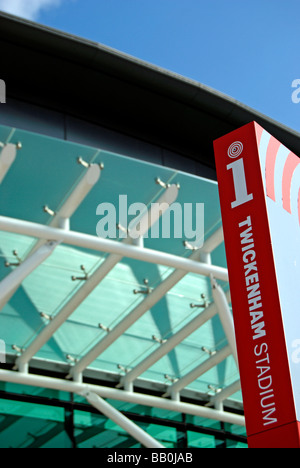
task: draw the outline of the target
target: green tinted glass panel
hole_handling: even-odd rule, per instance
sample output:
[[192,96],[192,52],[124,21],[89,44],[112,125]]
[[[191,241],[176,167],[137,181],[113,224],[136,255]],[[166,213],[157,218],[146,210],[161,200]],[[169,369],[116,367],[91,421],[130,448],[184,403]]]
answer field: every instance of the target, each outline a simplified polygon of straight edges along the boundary
[[0,448],[71,448],[71,442],[65,431],[64,416],[64,409],[48,406],[17,401],[4,400],[0,399]]
[[[184,209],[185,204],[204,203],[204,234],[205,240],[221,226],[221,219],[217,183],[185,173],[94,148],[11,128],[0,126],[0,142],[22,143],[22,148],[0,187],[0,214],[4,216],[50,225],[52,217],[42,208],[46,205],[55,212],[59,210],[85,174],[86,168],[77,162],[80,156],[86,163],[104,164],[104,168],[99,181],[72,216],[70,224],[72,230],[95,236],[99,217],[96,213],[97,206],[104,202],[112,204],[116,210],[116,222],[120,217],[120,195],[126,196],[128,205],[139,202],[148,206],[159,198],[165,189],[156,183],[157,177],[166,184],[175,183],[180,185],[177,203]],[[46,344],[36,354],[37,359],[69,367],[88,352],[107,333],[98,324],[112,329],[145,298],[145,294],[134,294],[134,290],[144,290],[146,278],[150,288],[155,288],[174,271],[170,268],[122,257],[118,263],[73,313]],[[81,264],[90,276],[109,255],[104,252],[96,252],[63,244],[58,246],[49,258],[29,275],[4,307],[0,315],[0,339],[5,341],[7,352],[17,357],[18,349],[26,349],[49,322],[46,317],[55,317],[83,285],[82,281],[72,281],[72,276],[82,276]],[[122,368],[131,369],[161,345],[157,340],[168,339],[201,312],[202,308],[191,308],[192,303],[201,305],[203,293],[208,304],[212,301],[209,278],[200,275],[188,274],[137,321],[90,365],[91,369],[111,374],[117,379],[123,375]],[[172,379],[180,378],[207,359],[208,355],[203,348],[215,351],[228,344],[218,317],[215,317],[189,336],[173,350],[144,372],[140,377],[151,385],[159,384],[167,387],[171,381],[166,379],[166,374]],[[238,380],[239,376],[234,360],[230,357],[223,362],[195,380],[187,387],[208,398],[212,387],[218,390]],[[0,281],[15,270],[15,266],[5,267],[4,262],[15,262],[14,250],[23,261],[37,239],[0,231]],[[182,237],[158,238],[149,236],[145,240],[145,247],[187,257],[192,253],[184,247],[185,234],[182,217]],[[225,267],[227,262],[223,243],[212,255],[214,264]],[[235,394],[233,399],[239,404],[242,400],[240,394]],[[224,290],[228,289],[228,283],[223,283]]]

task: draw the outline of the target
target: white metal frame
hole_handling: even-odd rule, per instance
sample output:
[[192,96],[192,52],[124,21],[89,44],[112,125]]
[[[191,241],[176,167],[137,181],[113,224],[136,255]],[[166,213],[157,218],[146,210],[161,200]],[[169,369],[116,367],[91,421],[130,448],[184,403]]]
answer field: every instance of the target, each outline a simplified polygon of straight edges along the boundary
[[179,257],[175,255],[127,244],[82,233],[64,230],[22,220],[0,216],[0,230],[6,231],[32,237],[37,237],[42,239],[55,241],[100,252],[114,253],[126,257],[151,263],[167,266],[172,268],[184,270],[188,273],[195,273],[201,275],[208,276],[212,275],[217,279],[228,281],[228,272],[226,268],[199,262],[183,257]]
[[75,382],[64,379],[53,378],[44,376],[4,370],[0,369],[0,381],[50,389],[59,390],[66,392],[80,394],[85,391],[90,391],[104,398],[152,407],[201,417],[244,426],[245,422],[244,416],[226,411],[220,411],[203,406],[187,403],[175,401],[164,398],[134,392],[130,392],[108,387]]
[[107,402],[94,392],[93,392],[88,389],[86,389],[80,393],[80,394],[86,398],[89,403],[103,414],[113,421],[125,430],[129,434],[147,448],[157,448],[161,449],[165,447],[159,443],[152,437],[148,433],[144,431],[129,419],[110,405]]
[[217,307],[220,319],[232,353],[237,365],[238,365],[238,362],[236,344],[234,325],[233,318],[228,306],[228,303],[224,291],[213,277],[211,277],[212,289],[212,293],[215,303]]
[[[38,351],[53,335],[58,329],[101,282],[122,258],[121,255],[111,253],[90,277],[89,276],[82,286],[68,302],[40,333],[20,357],[16,359],[16,367],[23,371],[27,371],[29,361]],[[178,186],[172,185],[166,189],[164,193],[157,202],[165,205],[159,214],[162,215],[170,204],[174,202],[178,195]],[[156,222],[159,216],[156,217],[152,216],[152,206],[148,212],[138,221],[140,225],[139,233],[143,236],[150,228],[152,223]],[[130,244],[132,241],[130,237],[126,237],[123,242],[125,244]],[[70,214],[69,210],[63,209],[63,214]],[[132,224],[134,229],[135,225],[134,220]]]
[[[152,353],[148,356],[135,367],[132,369],[122,378],[119,386],[124,386],[124,388],[129,388],[130,384],[140,376],[144,372],[173,349],[196,330],[218,313],[217,306],[213,303],[207,307],[204,311],[199,314],[170,338],[163,343]],[[227,293],[227,297],[231,295]]]
[[10,143],[6,144],[0,143],[0,148],[2,145],[2,150],[0,156],[0,184],[2,183],[7,173],[14,162],[16,158],[17,154],[17,149],[19,149],[19,145],[17,145]]
[[220,407],[221,404],[228,398],[233,394],[237,392],[241,389],[241,383],[239,379],[238,380],[234,382],[230,385],[221,390],[211,397],[210,401],[207,405],[207,406],[211,406]]
[[180,391],[198,378],[213,367],[218,364],[231,354],[231,350],[229,345],[225,345],[222,349],[218,351],[199,365],[193,369],[188,373],[180,379],[176,380],[168,389],[165,396],[171,396],[175,400],[179,400],[179,395]]
[[145,313],[153,307],[159,300],[163,298],[168,291],[172,288],[186,275],[186,271],[176,270],[155,288],[156,289],[147,295],[143,301],[133,310],[102,339],[80,360],[79,360],[71,370],[71,375],[77,380],[82,380],[82,372],[97,358],[118,338]]
[[18,266],[7,276],[0,282],[0,311],[10,299],[17,289],[27,276],[31,273],[49,257],[60,242],[54,241],[48,241],[37,250],[34,253]]
[[[226,269],[211,264],[211,253],[223,240],[222,228],[216,231],[205,243],[201,250],[193,252],[189,258],[181,257],[144,248],[142,242],[133,242],[129,237],[122,242],[101,238],[69,230],[69,219],[79,200],[86,191],[86,177],[81,187],[73,193],[49,226],[0,216],[0,230],[34,237],[39,239],[29,257],[24,261],[23,268],[19,267],[8,277],[7,282],[12,281],[14,272],[17,279],[14,284],[18,285],[36,266],[34,259],[39,257],[41,250],[50,244],[55,247],[59,242],[103,252],[110,254],[95,272],[86,281],[59,313],[48,323],[31,344],[16,360],[14,369],[18,372],[0,370],[0,380],[78,393],[85,396],[90,403],[116,422],[143,444],[150,447],[162,447],[159,443],[151,438],[102,399],[106,398],[120,400],[218,420],[234,424],[245,425],[244,417],[223,410],[222,402],[240,388],[239,380],[211,398],[208,404],[214,408],[184,403],[180,401],[180,392],[190,383],[230,354],[236,355],[233,323],[228,304],[230,300],[230,293],[225,294],[216,280],[228,281],[228,273]],[[67,379],[55,379],[29,373],[29,363],[36,353],[54,334],[116,264],[123,258],[127,257],[174,268],[173,272],[152,291],[135,308],[70,369]],[[83,372],[106,349],[146,312],[150,309],[188,273],[195,273],[210,277],[214,302],[165,342],[120,379],[118,387],[124,387],[124,390],[87,384],[83,383]],[[184,376],[168,387],[164,397],[156,397],[135,392],[133,384],[139,376],[217,313],[220,317],[229,344]],[[151,217],[148,211],[140,224],[144,229],[144,234],[150,227],[149,221]],[[6,277],[0,284],[4,293],[14,288],[7,286]],[[173,185],[168,202],[171,203],[178,197]],[[159,200],[168,199],[168,188]]]
[[[14,294],[22,282],[29,274],[46,260],[60,243],[60,241],[50,241],[47,239],[39,239],[29,253],[24,261],[7,277],[0,283],[0,311]],[[56,213],[51,221],[50,226],[57,227],[68,230],[70,226],[70,219],[71,217],[100,178],[101,172],[100,166],[96,164],[91,164],[79,182],[72,191],[60,210]],[[16,145],[9,145],[15,148],[14,158],[10,155],[10,160],[14,161],[16,154]],[[3,152],[8,145],[5,146]]]

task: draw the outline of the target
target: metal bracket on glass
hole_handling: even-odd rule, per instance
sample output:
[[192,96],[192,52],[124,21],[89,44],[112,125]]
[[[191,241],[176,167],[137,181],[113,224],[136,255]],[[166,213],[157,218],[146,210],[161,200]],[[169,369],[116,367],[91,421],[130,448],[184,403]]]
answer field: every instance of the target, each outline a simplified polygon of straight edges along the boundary
[[133,290],[133,293],[136,294],[148,294],[152,292],[152,288],[148,287],[149,281],[148,279],[144,279],[144,283],[146,287],[147,285],[146,289],[140,290],[136,290],[138,289]]
[[211,356],[215,355],[216,353],[215,349],[214,351],[209,349],[204,346],[202,346],[201,350]]
[[78,362],[78,359],[73,357],[71,354],[67,354],[66,357],[67,360],[71,362],[75,362],[74,363]]
[[204,293],[202,293],[200,297],[205,300],[204,301],[202,304],[197,304],[191,303],[190,306],[192,308],[206,308],[209,304],[209,303],[206,299],[206,297]]
[[19,347],[20,346],[18,346],[14,344],[13,346],[12,344],[12,349],[16,351],[18,352],[16,353],[21,353],[19,354],[23,353],[24,349]]
[[[155,180],[156,184],[157,184],[166,189],[170,187],[171,185],[171,184],[163,182],[158,176]],[[177,184],[176,185],[178,189],[180,188],[180,184],[179,183]]]
[[[19,142],[15,144],[16,149],[18,150],[22,149],[22,144],[23,143]],[[0,142],[0,148],[3,148],[8,145],[4,144],[6,143]]]
[[131,370],[127,368],[126,368],[120,364],[117,365],[117,366],[119,370],[120,370],[126,374]]
[[56,212],[52,210],[46,205],[44,206],[43,207],[43,211],[50,215],[50,216],[54,217],[56,214]]
[[178,378],[174,378],[169,376],[168,374],[164,374],[164,378],[168,381],[172,383],[174,383],[178,381]]
[[157,337],[154,335],[152,335],[152,339],[157,342],[157,343],[162,344],[166,343],[167,341],[166,339],[162,339]]
[[[91,163],[86,162],[82,157],[78,157],[77,160],[77,162],[81,165],[86,168],[89,168],[91,165]],[[102,163],[100,163],[99,166],[102,171],[104,168],[104,164]]]
[[208,389],[211,391],[212,391],[216,394],[222,391],[222,388],[217,388],[212,385],[208,385]]
[[40,312],[40,316],[46,320],[50,321],[53,320],[53,317],[49,315],[44,312]]
[[84,265],[80,265],[82,266],[80,267],[83,272],[84,272],[84,276],[80,277],[73,276],[71,277],[72,281],[86,281],[88,278],[88,273],[87,273],[85,268]]
[[129,232],[129,230],[124,227],[119,223],[118,222],[116,226],[117,228],[117,229],[121,231],[127,235]]
[[5,263],[5,267],[18,266],[22,263],[22,261],[20,257],[19,258],[17,250],[15,250],[12,252],[15,257],[16,257],[17,261],[16,263],[12,263],[7,261]]
[[183,241],[183,245],[184,245],[186,249],[193,251],[199,250],[200,247],[196,247],[191,244],[187,241],[185,241],[187,240]]
[[161,180],[161,179],[157,177],[155,180],[156,184],[157,184],[166,189],[167,188],[171,185],[169,184],[167,184]]
[[99,323],[98,327],[103,330],[108,333],[112,330],[108,327],[107,327],[101,323]]

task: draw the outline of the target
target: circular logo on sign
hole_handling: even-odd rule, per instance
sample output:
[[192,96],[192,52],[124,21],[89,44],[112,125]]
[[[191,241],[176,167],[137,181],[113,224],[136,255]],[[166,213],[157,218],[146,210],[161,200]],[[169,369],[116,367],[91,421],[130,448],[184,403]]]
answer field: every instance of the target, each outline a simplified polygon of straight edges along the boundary
[[232,158],[237,158],[242,153],[243,149],[243,144],[239,141],[235,141],[237,142],[232,143],[229,147],[227,152],[229,157]]

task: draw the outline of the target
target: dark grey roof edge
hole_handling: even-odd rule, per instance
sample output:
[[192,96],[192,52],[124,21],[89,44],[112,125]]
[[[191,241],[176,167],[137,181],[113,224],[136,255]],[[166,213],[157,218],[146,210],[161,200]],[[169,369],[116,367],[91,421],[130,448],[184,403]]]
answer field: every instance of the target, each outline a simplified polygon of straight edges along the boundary
[[300,155],[300,133],[285,125],[225,94],[195,80],[183,76],[97,42],[84,38],[0,11],[0,25],[9,28],[10,40],[17,40],[26,35],[26,41],[34,47],[47,48],[48,53],[61,54],[68,60],[82,63],[96,69],[100,66],[105,66],[114,74],[120,73],[127,80],[136,82],[138,86],[145,87],[159,93],[168,95],[195,108],[204,108],[206,112],[227,121],[235,127],[241,126],[252,120],[256,121],[279,138],[295,152]]

